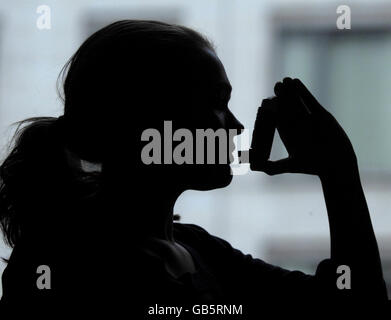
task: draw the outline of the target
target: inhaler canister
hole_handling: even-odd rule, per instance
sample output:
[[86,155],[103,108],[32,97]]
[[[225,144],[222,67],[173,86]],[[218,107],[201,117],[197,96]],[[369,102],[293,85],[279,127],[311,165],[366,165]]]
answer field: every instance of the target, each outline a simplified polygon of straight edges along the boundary
[[273,103],[275,103],[275,97],[272,98],[264,99],[261,106],[258,109],[254,126],[251,143],[250,150],[244,150],[239,153],[240,163],[250,163],[252,169],[256,167],[257,164],[260,165],[265,162],[270,158],[271,151],[274,137],[275,129],[274,112]]

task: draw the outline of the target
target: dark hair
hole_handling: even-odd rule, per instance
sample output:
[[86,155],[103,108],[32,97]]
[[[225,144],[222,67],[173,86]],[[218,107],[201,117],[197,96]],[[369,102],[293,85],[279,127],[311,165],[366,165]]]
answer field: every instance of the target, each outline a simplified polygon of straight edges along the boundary
[[[0,224],[6,242],[13,247],[25,231],[26,222],[36,218],[28,216],[36,214],[36,210],[31,210],[31,205],[40,206],[49,194],[41,191],[42,187],[50,193],[51,183],[60,184],[60,180],[68,174],[63,150],[64,145],[70,146],[80,157],[93,161],[102,161],[102,156],[99,150],[102,144],[101,128],[110,117],[117,117],[125,95],[138,95],[140,86],[152,88],[156,92],[145,99],[164,94],[165,90],[158,91],[162,83],[168,83],[172,79],[173,69],[177,80],[184,64],[189,63],[189,56],[201,55],[202,48],[214,49],[212,43],[199,33],[187,27],[155,21],[137,20],[124,20],[110,24],[91,35],[80,47],[61,70],[58,81],[63,83],[63,90],[58,92],[64,103],[64,115],[58,119],[49,117],[33,118],[20,122],[16,132],[12,150],[0,166]],[[107,109],[107,103],[116,106],[113,100],[120,102],[116,110]],[[83,142],[84,137],[88,143]]]
[[0,167],[0,221],[3,234],[7,244],[14,246],[21,234],[22,222],[27,211],[31,198],[35,193],[34,185],[38,187],[39,183],[36,179],[44,169],[50,171],[49,167],[44,168],[56,155],[56,149],[59,151],[57,135],[54,129],[57,118],[47,117],[25,119],[19,122],[13,140],[13,148]]

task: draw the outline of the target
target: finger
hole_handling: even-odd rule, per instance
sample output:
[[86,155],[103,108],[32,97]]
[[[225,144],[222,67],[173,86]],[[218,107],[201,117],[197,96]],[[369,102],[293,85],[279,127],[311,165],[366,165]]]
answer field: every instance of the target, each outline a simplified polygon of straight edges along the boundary
[[298,173],[299,171],[295,162],[293,159],[288,157],[289,158],[286,158],[274,161],[266,161],[257,165],[254,165],[254,167],[251,163],[250,166],[251,170],[256,171],[260,171],[264,172],[269,175],[274,175],[286,173]]
[[277,97],[282,98],[280,99],[285,99],[290,97],[292,93],[289,87],[289,83],[294,80],[290,79],[292,78],[287,77],[285,78],[284,78],[282,82],[277,82],[274,87],[274,91]]
[[264,99],[261,106],[258,110],[253,131],[251,145],[250,162],[262,162],[268,160],[270,156],[275,130],[275,105],[273,99]]
[[289,107],[289,94],[285,85],[281,82],[277,82],[274,87],[274,91],[276,95],[276,111],[278,114],[278,121],[283,120],[283,118],[291,119],[292,117],[293,110]]
[[287,77],[281,82],[277,82],[274,88],[275,93],[282,103],[281,106],[281,110],[289,114],[289,118],[293,116],[297,116],[301,117],[309,115],[310,113],[305,107],[303,102],[301,101],[298,90],[294,87],[292,78]]
[[298,90],[293,85],[293,80],[290,78],[285,78],[282,83],[275,85],[276,93],[280,94],[277,98],[279,103],[277,108],[278,112],[276,119],[276,127],[283,143],[290,156],[297,154],[301,144],[305,139],[309,132],[308,127],[311,121],[311,114],[308,112],[299,98]]
[[319,103],[309,90],[308,91],[307,87],[297,78],[293,80],[293,85],[296,87],[303,102],[311,113],[316,112],[325,111],[325,110]]
[[304,102],[300,96],[300,93],[296,87],[293,80],[291,78],[287,77],[283,79],[283,85],[285,86],[285,90],[287,97],[290,102],[291,106],[291,108],[294,108],[295,113],[301,116],[308,117],[311,113],[311,112]]
[[274,91],[276,96],[279,97],[284,97],[286,93],[285,91],[284,84],[283,86],[282,82],[277,82],[274,87]]

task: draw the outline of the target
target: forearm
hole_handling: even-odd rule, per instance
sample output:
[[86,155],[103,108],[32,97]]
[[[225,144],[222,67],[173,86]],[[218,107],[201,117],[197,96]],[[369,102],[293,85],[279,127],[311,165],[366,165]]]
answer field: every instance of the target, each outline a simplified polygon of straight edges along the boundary
[[360,180],[358,169],[336,175],[329,175],[322,178],[321,179],[328,215],[330,227],[331,247],[331,259],[338,264],[344,264],[349,266],[352,271],[352,287],[364,287],[383,288],[384,284],[379,253],[375,235],[373,229],[367,204]]

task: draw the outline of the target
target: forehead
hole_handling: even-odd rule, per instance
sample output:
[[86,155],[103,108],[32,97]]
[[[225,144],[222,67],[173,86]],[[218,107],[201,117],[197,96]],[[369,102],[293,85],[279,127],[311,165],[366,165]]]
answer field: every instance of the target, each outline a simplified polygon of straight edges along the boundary
[[212,89],[215,88],[231,91],[231,85],[228,78],[224,67],[222,63],[214,51],[208,48],[204,48],[201,53],[197,58],[195,73],[197,75],[196,78],[201,86],[206,86]]

